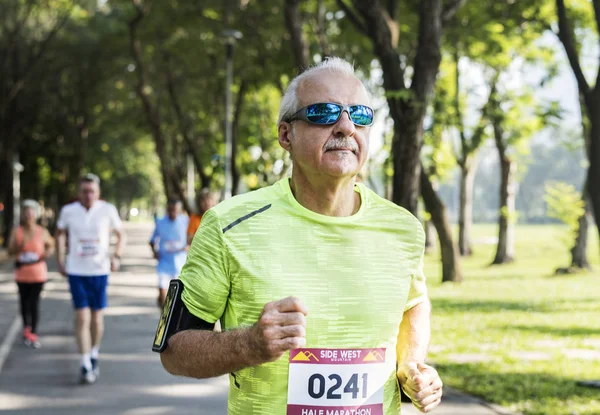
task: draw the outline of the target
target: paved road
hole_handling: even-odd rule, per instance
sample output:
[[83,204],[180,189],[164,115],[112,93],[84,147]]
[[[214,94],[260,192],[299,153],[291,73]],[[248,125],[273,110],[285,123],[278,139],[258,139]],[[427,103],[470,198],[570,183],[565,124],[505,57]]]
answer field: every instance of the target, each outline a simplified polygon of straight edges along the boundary
[[[79,358],[73,336],[70,296],[64,278],[55,272],[50,273],[51,281],[45,286],[39,333],[43,347],[36,351],[21,344],[19,336],[12,345],[5,344],[12,325],[20,330],[20,323],[14,323],[17,314],[16,289],[8,261],[0,261],[0,345],[11,346],[4,362],[0,350],[0,414],[21,415],[193,415],[225,415],[228,383],[227,377],[198,381],[170,376],[163,369],[156,354],[149,350],[159,314],[155,304],[156,299],[154,260],[150,258],[147,240],[151,232],[150,225],[133,224],[127,223],[128,244],[121,271],[110,276],[109,307],[106,313],[106,331],[100,357],[101,375],[97,383],[90,386],[78,386]],[[463,395],[450,393],[435,415],[493,415],[498,413]],[[410,405],[404,405],[402,415],[413,415],[419,413]],[[51,271],[57,269],[50,263]]]

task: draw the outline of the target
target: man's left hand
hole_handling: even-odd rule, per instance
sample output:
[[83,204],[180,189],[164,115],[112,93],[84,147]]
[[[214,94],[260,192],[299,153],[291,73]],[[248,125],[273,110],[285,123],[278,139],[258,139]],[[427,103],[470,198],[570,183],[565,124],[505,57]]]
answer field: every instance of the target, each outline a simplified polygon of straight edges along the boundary
[[443,384],[437,372],[432,366],[419,362],[409,362],[401,365],[398,371],[398,378],[401,386],[404,392],[412,401],[414,406],[422,412],[426,413],[437,407],[441,401]]

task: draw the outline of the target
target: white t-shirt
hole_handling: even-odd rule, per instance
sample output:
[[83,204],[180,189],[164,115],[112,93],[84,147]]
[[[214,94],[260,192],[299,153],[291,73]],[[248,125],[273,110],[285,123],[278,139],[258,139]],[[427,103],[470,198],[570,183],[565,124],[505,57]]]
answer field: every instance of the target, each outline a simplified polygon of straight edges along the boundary
[[86,276],[93,276],[106,275],[110,273],[110,261],[109,250],[111,229],[120,229],[122,224],[116,209],[113,205],[104,201],[97,200],[88,211],[80,202],[75,202],[62,207],[57,224],[58,229],[68,231],[68,252],[66,260],[66,272],[71,275]]

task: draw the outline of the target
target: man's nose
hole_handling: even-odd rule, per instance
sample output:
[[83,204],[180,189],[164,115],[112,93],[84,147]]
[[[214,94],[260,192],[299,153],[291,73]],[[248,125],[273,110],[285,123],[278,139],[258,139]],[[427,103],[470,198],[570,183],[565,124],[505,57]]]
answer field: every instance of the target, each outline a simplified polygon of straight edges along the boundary
[[343,111],[341,116],[339,120],[334,124],[334,134],[341,136],[351,136],[356,132],[356,127],[351,120],[348,111]]

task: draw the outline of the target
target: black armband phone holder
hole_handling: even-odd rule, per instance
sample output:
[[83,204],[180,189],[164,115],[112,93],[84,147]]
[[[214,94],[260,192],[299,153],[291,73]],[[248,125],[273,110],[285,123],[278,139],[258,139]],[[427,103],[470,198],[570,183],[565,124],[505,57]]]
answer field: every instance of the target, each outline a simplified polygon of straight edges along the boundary
[[153,351],[160,353],[166,349],[168,343],[168,339],[174,334],[180,331],[191,329],[214,330],[214,323],[207,322],[191,314],[183,302],[181,296],[184,289],[184,285],[182,281],[178,279],[174,279],[170,281],[164,306],[158,324],[152,348]]

